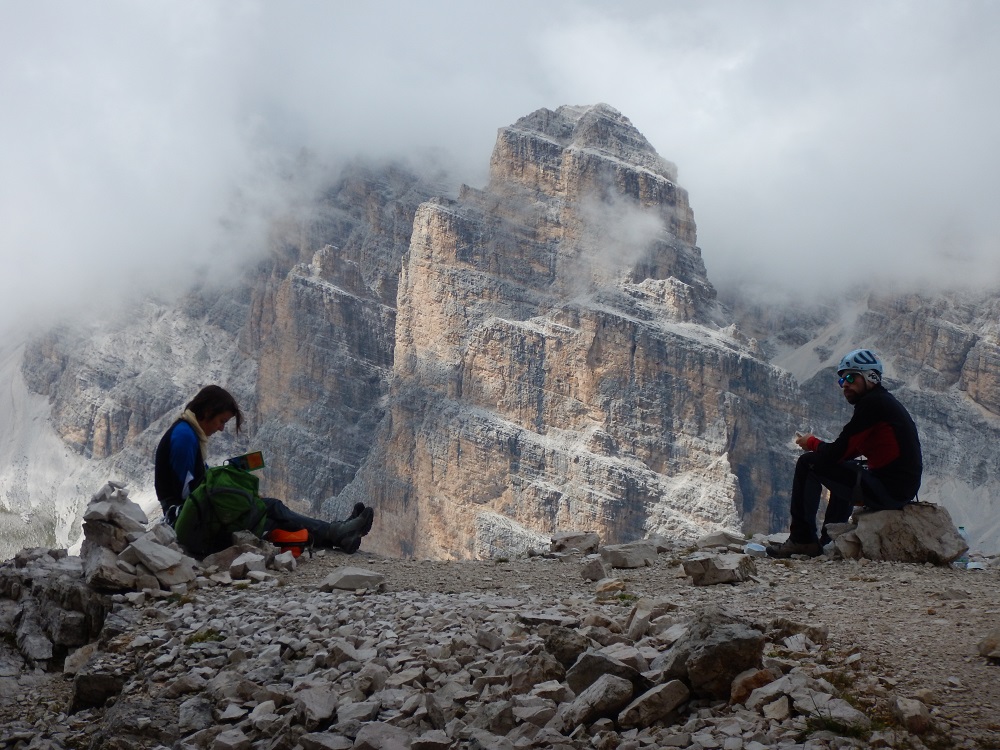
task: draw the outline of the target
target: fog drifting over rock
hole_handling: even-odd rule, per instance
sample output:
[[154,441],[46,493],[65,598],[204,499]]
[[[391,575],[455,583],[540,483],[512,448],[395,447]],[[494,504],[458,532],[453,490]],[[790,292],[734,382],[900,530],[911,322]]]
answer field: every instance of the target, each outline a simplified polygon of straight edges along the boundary
[[678,164],[680,184],[690,191],[709,277],[717,284],[825,291],[869,276],[898,285],[1000,280],[996,133],[1000,127],[994,79],[1000,55],[994,36],[1000,6],[963,0],[931,4],[836,2],[683,3],[625,2],[612,9],[599,2],[506,3],[491,10],[460,2],[348,4],[335,3],[108,2],[96,5],[43,1],[28,3],[0,2],[0,245],[5,269],[0,286],[0,330],[45,320],[112,291],[174,293],[198,277],[224,280],[239,264],[253,261],[266,245],[268,219],[300,203],[315,183],[301,168],[306,154],[314,175],[358,154],[375,158],[444,159],[457,181],[482,186],[497,129],[540,107],[606,102],[627,115],[663,157]]

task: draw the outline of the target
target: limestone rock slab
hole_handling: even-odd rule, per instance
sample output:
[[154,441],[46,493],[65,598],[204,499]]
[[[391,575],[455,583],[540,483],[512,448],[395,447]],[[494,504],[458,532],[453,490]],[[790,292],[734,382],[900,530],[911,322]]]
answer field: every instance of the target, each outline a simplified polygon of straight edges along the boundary
[[945,565],[958,558],[969,547],[958,532],[947,509],[942,506],[925,503],[912,503],[899,510],[890,510],[865,513],[858,516],[856,534],[861,545],[862,555],[869,559],[900,562],[921,563],[928,562],[939,565]]
[[740,583],[749,580],[751,576],[757,573],[756,566],[751,556],[744,554],[723,554],[699,553],[686,558],[682,562],[685,573],[692,577],[695,586],[704,586],[728,583]]
[[329,574],[320,585],[320,590],[329,591],[336,589],[351,590],[376,588],[384,582],[385,576],[370,570],[353,567],[342,567]]

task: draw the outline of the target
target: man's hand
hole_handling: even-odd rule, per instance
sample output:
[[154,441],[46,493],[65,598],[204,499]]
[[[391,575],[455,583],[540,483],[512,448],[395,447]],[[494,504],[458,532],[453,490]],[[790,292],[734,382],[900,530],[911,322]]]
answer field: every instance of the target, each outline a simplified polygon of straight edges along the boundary
[[796,432],[795,437],[795,443],[804,451],[808,450],[807,446],[808,442],[814,436],[811,434],[804,434]]

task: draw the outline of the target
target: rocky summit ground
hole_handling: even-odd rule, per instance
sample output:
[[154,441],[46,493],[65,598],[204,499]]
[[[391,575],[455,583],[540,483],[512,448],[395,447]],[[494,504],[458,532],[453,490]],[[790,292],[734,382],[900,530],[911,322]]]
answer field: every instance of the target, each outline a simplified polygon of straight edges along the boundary
[[[72,681],[64,675],[14,670],[9,643],[0,646],[0,748],[301,748],[436,747],[518,747],[507,737],[459,732],[460,719],[410,742],[358,731],[365,722],[414,724],[432,703],[404,697],[418,684],[408,673],[419,641],[448,623],[461,625],[478,659],[461,667],[481,676],[476,687],[501,699],[504,686],[490,678],[490,659],[513,658],[503,641],[519,632],[511,613],[528,611],[577,616],[613,632],[643,596],[673,600],[678,618],[714,604],[763,627],[779,617],[828,629],[827,642],[794,652],[769,643],[765,652],[823,678],[874,721],[870,729],[859,734],[794,715],[765,718],[723,701],[692,701],[669,724],[624,733],[606,719],[563,740],[522,742],[522,747],[625,748],[679,747],[732,750],[859,747],[1000,748],[1000,668],[978,654],[977,644],[1000,625],[1000,560],[987,560],[983,570],[865,561],[755,559],[756,573],[750,581],[734,585],[695,586],[680,565],[684,550],[660,554],[652,567],[614,571],[622,586],[602,596],[581,575],[581,561],[537,556],[514,560],[452,562],[388,560],[362,552],[351,556],[329,553],[301,559],[298,569],[269,582],[198,589],[187,596],[150,600],[137,606],[135,621],[106,645],[125,676],[124,689],[104,707],[70,711]],[[213,683],[221,669],[244,660],[297,653],[300,675],[322,662],[310,640],[349,637],[359,650],[375,648],[379,664],[354,665],[355,674],[326,670],[325,676],[344,674],[357,692],[359,676],[379,669],[391,688],[371,715],[349,714],[342,695],[339,722],[319,733],[288,735],[268,730],[270,717],[280,726],[282,690],[268,681],[288,680],[291,667],[260,666],[249,675],[273,692],[273,703],[259,695],[220,714],[218,703],[199,726],[193,696],[225,689]],[[321,591],[320,585],[331,572],[348,564],[384,575],[382,591]],[[930,709],[931,727],[920,735],[903,730],[888,707],[895,697],[917,697]],[[219,734],[219,724],[248,729]]]

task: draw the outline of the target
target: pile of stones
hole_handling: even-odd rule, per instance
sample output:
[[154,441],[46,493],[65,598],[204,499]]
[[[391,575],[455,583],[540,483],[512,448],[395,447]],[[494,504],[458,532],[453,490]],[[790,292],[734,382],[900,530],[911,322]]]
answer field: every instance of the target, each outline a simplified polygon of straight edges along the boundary
[[325,585],[307,595],[275,585],[220,589],[212,594],[144,610],[145,625],[104,638],[84,667],[89,685],[112,684],[116,697],[98,724],[78,689],[62,734],[53,731],[48,738],[67,747],[85,737],[90,747],[207,749],[242,748],[332,749],[559,748],[723,747],[759,750],[795,740],[814,724],[854,731],[870,729],[870,719],[839,696],[830,656],[819,661],[826,635],[824,628],[781,619],[751,624],[717,607],[688,611],[679,602],[645,598],[625,607],[620,600],[551,602],[536,598],[378,593],[378,576],[367,581],[373,588],[348,592]]
[[113,595],[136,607],[148,600],[184,595],[195,589],[231,583],[235,580],[276,580],[276,571],[294,570],[297,561],[291,551],[280,552],[272,545],[249,534],[241,535],[233,546],[200,562],[187,555],[178,544],[172,527],[158,523],[147,529],[149,522],[142,508],[128,498],[126,487],[111,481],[93,496],[83,515],[84,538],[80,556],[68,556],[67,551],[28,547],[17,554],[11,564],[0,566],[0,634],[11,638],[29,665],[43,670],[60,669],[70,651],[97,641],[114,606]]

